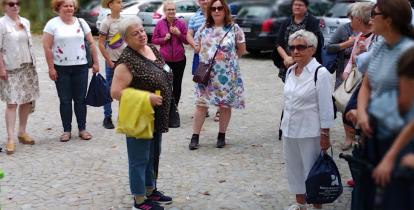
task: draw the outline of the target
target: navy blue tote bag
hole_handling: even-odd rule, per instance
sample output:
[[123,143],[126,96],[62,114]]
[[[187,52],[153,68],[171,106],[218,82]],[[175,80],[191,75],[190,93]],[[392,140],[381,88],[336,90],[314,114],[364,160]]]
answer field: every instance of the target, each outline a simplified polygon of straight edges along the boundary
[[335,201],[343,192],[343,188],[340,175],[337,167],[332,157],[325,153],[321,152],[319,157],[311,169],[305,183],[306,185],[306,202],[310,204],[320,204],[331,203]]
[[101,74],[97,73],[93,74],[93,75],[91,80],[89,86],[86,98],[86,104],[91,106],[98,107],[102,106],[113,101],[110,95],[108,83],[107,82]]

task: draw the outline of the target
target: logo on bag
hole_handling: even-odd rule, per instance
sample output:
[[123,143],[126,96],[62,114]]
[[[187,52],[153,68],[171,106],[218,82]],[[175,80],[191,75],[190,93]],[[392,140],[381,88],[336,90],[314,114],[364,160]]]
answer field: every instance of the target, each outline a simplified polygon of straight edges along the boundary
[[331,181],[331,186],[339,186],[339,179],[338,181],[337,176],[333,175],[331,175],[331,179],[332,183]]

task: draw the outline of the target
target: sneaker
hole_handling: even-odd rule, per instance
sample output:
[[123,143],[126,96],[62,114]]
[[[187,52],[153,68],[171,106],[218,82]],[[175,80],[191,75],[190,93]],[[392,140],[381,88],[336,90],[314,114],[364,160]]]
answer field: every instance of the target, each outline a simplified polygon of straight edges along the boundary
[[195,138],[193,137],[192,136],[191,141],[189,145],[189,150],[195,150],[199,148],[199,138]]
[[164,210],[164,207],[163,207],[156,203],[151,201],[151,200],[148,199],[143,202],[144,203],[138,204],[137,205],[134,201],[134,204],[132,210]]
[[307,210],[306,205],[296,204],[294,204],[290,206],[287,210]]
[[158,191],[155,189],[151,195],[147,196],[148,200],[150,200],[157,203],[168,204],[172,203],[172,198],[168,196],[165,196],[162,192]]
[[105,117],[103,121],[103,124],[104,128],[109,129],[114,129],[114,127],[111,117]]

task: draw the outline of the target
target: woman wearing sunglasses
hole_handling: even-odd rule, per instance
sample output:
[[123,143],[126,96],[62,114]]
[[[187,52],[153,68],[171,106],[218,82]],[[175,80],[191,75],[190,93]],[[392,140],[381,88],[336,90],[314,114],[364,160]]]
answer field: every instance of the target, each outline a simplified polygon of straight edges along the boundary
[[25,132],[29,114],[31,110],[31,103],[39,97],[39,89],[38,78],[35,66],[35,58],[33,52],[31,35],[30,30],[30,24],[28,20],[19,16],[20,8],[20,2],[16,0],[3,0],[1,4],[5,15],[0,18],[0,94],[1,100],[7,103],[5,114],[7,132],[8,136],[6,147],[6,154],[13,154],[15,149],[14,138],[14,132],[17,108],[19,109],[19,123],[18,138],[20,143],[33,145],[36,142]]
[[222,148],[226,145],[225,138],[225,134],[230,121],[231,113],[231,108],[242,109],[245,105],[243,95],[244,87],[238,62],[238,58],[244,54],[246,50],[244,33],[237,24],[234,24],[227,4],[225,0],[214,0],[209,3],[207,12],[205,25],[198,30],[195,36],[195,41],[198,45],[196,49],[200,56],[200,62],[207,63],[211,61],[217,51],[210,80],[207,86],[200,84],[195,84],[196,103],[196,107],[193,124],[193,133],[189,147],[191,151],[199,148],[199,134],[204,122],[209,104],[219,107],[220,111],[219,124],[219,131],[216,146],[218,148]]
[[[296,195],[296,200],[297,204],[292,205],[289,210],[306,210],[305,194],[306,192],[305,185],[307,175],[320,154],[322,148],[325,152],[330,146],[330,139],[329,130],[334,121],[334,114],[332,98],[332,88],[331,75],[326,68],[321,65],[313,56],[316,51],[318,44],[317,37],[310,31],[300,30],[289,36],[288,47],[290,53],[295,64],[290,67],[287,71],[284,89],[284,115],[281,124],[281,128],[283,132],[283,149],[288,182],[290,191]],[[321,208],[321,204],[314,204],[314,208]]]

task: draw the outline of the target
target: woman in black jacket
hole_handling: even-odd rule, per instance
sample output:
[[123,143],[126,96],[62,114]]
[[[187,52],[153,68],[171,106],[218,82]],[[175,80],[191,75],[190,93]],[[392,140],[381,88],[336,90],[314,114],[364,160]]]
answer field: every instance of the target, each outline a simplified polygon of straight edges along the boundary
[[301,29],[312,32],[317,36],[318,41],[318,45],[315,57],[318,62],[322,63],[321,55],[321,51],[324,44],[324,39],[319,27],[319,20],[315,18],[315,17],[308,13],[307,8],[309,4],[309,0],[292,0],[291,4],[292,12],[292,16],[284,21],[282,23],[279,29],[276,46],[280,58],[277,67],[280,69],[279,76],[284,82],[285,79],[286,69],[295,63],[288,49],[288,39],[290,35],[297,31]]

